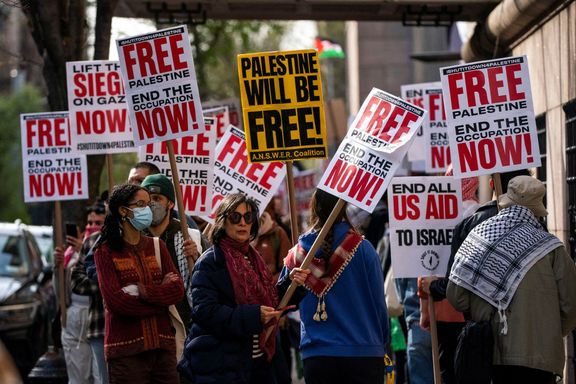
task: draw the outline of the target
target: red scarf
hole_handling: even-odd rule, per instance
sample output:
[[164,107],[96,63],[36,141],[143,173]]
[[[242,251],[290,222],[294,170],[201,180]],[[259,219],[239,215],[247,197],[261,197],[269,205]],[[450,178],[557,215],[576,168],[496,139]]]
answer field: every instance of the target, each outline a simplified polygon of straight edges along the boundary
[[[278,304],[278,300],[277,291],[270,272],[261,257],[255,249],[251,247],[249,241],[241,243],[226,236],[218,244],[225,256],[226,264],[234,290],[236,304],[259,304],[275,308]],[[267,325],[276,327],[273,333],[265,343],[266,326],[259,336],[259,347],[266,355],[270,362],[275,350],[275,343],[277,327],[275,323]]]

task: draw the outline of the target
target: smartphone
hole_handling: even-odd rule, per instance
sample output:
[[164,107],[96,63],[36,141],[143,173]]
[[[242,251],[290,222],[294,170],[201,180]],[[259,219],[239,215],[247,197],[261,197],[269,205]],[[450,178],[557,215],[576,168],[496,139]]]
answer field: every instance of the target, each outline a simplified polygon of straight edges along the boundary
[[65,224],[65,228],[66,236],[70,236],[76,238],[78,235],[77,227],[75,223],[70,222],[66,222]]

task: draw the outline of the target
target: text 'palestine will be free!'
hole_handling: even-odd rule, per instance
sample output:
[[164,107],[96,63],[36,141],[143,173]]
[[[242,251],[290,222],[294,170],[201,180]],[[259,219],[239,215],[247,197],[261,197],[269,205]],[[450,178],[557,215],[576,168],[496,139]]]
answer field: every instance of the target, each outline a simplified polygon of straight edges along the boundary
[[238,55],[238,66],[242,106],[248,154],[251,162],[287,161],[327,157],[326,123],[324,114],[321,78],[317,50],[301,50],[296,51],[270,52]]

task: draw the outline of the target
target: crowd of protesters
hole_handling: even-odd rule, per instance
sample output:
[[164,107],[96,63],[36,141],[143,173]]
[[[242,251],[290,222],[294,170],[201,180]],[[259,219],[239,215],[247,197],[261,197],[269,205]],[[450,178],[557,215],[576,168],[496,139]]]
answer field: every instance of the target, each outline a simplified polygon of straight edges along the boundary
[[[364,215],[350,208],[341,210],[308,267],[300,267],[339,199],[318,189],[310,202],[309,227],[293,246],[276,209],[277,198],[260,210],[255,201],[242,194],[227,194],[217,210],[214,222],[203,235],[197,228],[207,223],[188,218],[188,235],[183,234],[175,207],[174,184],[151,163],[138,163],[132,168],[126,182],[86,209],[86,227],[76,236],[67,236],[67,248],[55,247],[55,265],[65,267],[65,281],[54,281],[65,286],[66,320],[60,336],[70,383],[237,383],[290,384],[295,371],[308,384],[337,383],[392,383],[386,373],[385,355],[395,358],[396,383],[434,383],[428,300],[435,301],[442,384],[459,384],[455,357],[458,338],[468,321],[490,321],[493,336],[492,379],[494,383],[553,383],[564,373],[564,337],[576,327],[576,268],[559,239],[547,232],[542,219],[548,214],[543,204],[544,185],[525,171],[502,174],[503,194],[481,206],[477,201],[478,178],[462,180],[465,218],[455,227],[447,276],[396,279],[395,289],[385,289],[384,277],[391,276],[387,210],[384,198],[373,215]],[[278,308],[280,299],[292,283],[297,286],[287,308]],[[293,335],[294,324],[300,330]]]

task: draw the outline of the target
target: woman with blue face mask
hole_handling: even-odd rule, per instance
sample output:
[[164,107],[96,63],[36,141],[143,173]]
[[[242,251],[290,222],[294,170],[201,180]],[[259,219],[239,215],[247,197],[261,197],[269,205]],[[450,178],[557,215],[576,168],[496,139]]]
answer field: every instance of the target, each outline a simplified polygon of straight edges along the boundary
[[176,369],[176,345],[168,310],[169,306],[180,301],[184,295],[183,283],[174,265],[164,242],[160,241],[159,246],[161,265],[157,263],[154,239],[143,234],[142,230],[148,227],[152,220],[152,212],[149,206],[150,196],[146,189],[136,185],[125,184],[116,187],[109,198],[109,211],[102,229],[102,241],[95,253],[95,259],[99,280],[99,284],[106,310],[104,348],[109,371],[109,380],[111,384],[144,382],[151,383],[179,383],[179,378]]

